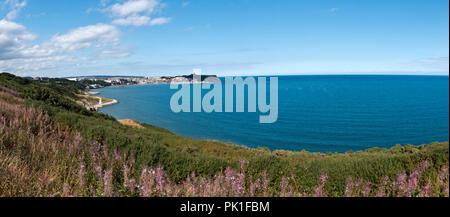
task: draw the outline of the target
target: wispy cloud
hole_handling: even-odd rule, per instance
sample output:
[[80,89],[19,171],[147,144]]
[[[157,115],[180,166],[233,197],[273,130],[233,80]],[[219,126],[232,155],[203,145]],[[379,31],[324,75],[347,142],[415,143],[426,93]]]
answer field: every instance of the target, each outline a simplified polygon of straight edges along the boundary
[[233,50],[235,52],[254,52],[267,50],[265,48],[251,47],[247,47],[245,48],[241,48]]
[[[170,22],[172,18],[164,17],[159,17],[153,18],[154,15],[165,7],[165,4],[158,0],[128,0],[122,3],[116,3],[105,8],[102,10],[109,12],[114,18],[112,23],[116,25],[127,26],[149,26],[162,25]],[[107,6],[108,2],[101,3]]]
[[103,58],[118,58],[127,57],[131,55],[132,54],[128,48],[124,48],[118,47],[117,48],[113,48],[108,50],[102,50],[99,56]]
[[3,4],[9,7],[10,9],[10,10],[6,16],[5,19],[11,21],[16,19],[20,11],[27,5],[27,1],[25,0],[22,1],[18,0],[6,0]]
[[331,8],[329,11],[332,13],[334,13],[340,11],[340,8]]
[[428,58],[416,59],[411,61],[395,64],[393,67],[401,71],[416,72],[428,74],[432,74],[436,73],[443,74],[449,74],[449,58],[448,56],[446,57],[432,57]]
[[58,34],[52,37],[48,44],[49,47],[54,47],[59,50],[68,51],[73,51],[91,47],[95,46],[96,47],[104,46],[110,44],[115,45],[119,44],[121,32],[113,25],[98,23],[100,24],[86,26],[77,28],[68,32],[68,33],[60,35]]
[[161,25],[169,23],[171,20],[171,18],[159,17],[161,18],[156,18],[151,20],[149,24],[149,25],[153,26],[157,25]]

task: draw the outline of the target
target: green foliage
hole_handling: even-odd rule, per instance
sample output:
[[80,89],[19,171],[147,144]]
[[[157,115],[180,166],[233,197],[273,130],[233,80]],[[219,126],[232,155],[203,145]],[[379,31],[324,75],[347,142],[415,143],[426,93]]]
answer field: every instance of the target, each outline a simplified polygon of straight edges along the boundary
[[28,100],[27,103],[41,109],[50,114],[55,114],[61,112],[71,112],[87,116],[101,117],[107,119],[114,120],[113,118],[106,115],[86,110],[84,107],[76,103],[77,98],[75,94],[84,89],[84,86],[76,82],[70,81],[63,79],[47,79],[42,81],[38,81],[17,77],[11,74],[5,73],[0,73],[0,84],[2,87],[11,89],[19,93],[21,97]]

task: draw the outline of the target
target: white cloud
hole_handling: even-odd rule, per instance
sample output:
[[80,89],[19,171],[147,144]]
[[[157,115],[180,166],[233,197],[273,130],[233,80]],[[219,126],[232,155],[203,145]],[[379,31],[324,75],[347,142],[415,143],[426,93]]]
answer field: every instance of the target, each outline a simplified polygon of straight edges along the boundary
[[154,12],[158,6],[161,6],[159,1],[157,0],[128,0],[128,1],[122,4],[117,3],[111,6],[111,10],[113,14],[123,17],[132,15],[136,15],[140,13],[143,13],[150,14]]
[[6,16],[5,19],[11,21],[17,18],[19,12],[27,5],[27,1],[25,0],[22,1],[18,0],[7,0],[3,3],[9,6],[10,10]]
[[60,35],[58,34],[52,37],[50,41],[46,43],[47,46],[52,47],[66,51],[74,51],[95,46],[97,47],[107,45],[109,44],[116,45],[120,42],[120,37],[121,33],[116,27],[112,25],[99,23],[99,24],[82,27],[69,31],[67,34]]
[[28,32],[25,27],[12,21],[8,21],[3,19],[4,20],[0,20],[0,59],[10,59],[15,58],[21,55],[20,51],[24,49],[29,41],[33,41],[36,37],[36,36]]
[[115,17],[112,23],[116,25],[127,26],[147,26],[162,25],[168,23],[171,19],[166,17],[152,18],[152,16],[166,6],[158,0],[128,0],[123,3],[117,3],[107,7],[106,11],[109,11],[113,17]]
[[113,24],[125,26],[131,26],[129,25],[137,26],[141,26],[149,24],[151,20],[150,17],[146,16],[137,16],[133,15],[125,18],[120,18],[113,21]]
[[149,24],[152,26],[157,25],[162,25],[170,22],[171,19],[169,18],[154,18],[156,19],[152,19]]
[[126,57],[130,56],[130,53],[128,52],[123,52],[112,50],[104,50],[106,51],[102,51],[100,56],[102,57],[109,58],[117,58]]
[[185,7],[189,6],[190,4],[190,2],[182,2],[182,6]]
[[[89,64],[92,59],[119,58],[131,55],[129,49],[120,45],[121,33],[119,29],[114,25],[100,23],[76,28],[64,33],[58,33],[38,44],[33,41],[38,37],[36,35],[28,31],[26,27],[21,24],[12,21],[17,15],[26,5],[26,0],[6,0],[0,4],[8,7],[10,11],[5,18],[0,19],[0,71],[7,71],[19,74],[41,72],[52,69],[58,70],[61,69],[67,70],[76,68],[78,66]],[[164,20],[153,19],[155,20],[144,20],[144,23],[150,25],[165,22]],[[105,5],[111,0],[102,0],[100,4]],[[147,13],[154,10],[146,9]]]
[[102,50],[99,56],[103,58],[116,58],[127,57],[131,55],[131,53],[128,48],[118,47],[114,47],[114,48],[107,50]]
[[74,63],[80,60],[80,59],[73,56],[63,55],[59,55],[57,56],[40,57],[26,58],[22,58],[5,61],[0,60],[0,70],[8,72],[24,74],[41,70],[45,70],[58,67],[59,66],[70,63]]
[[[77,28],[70,31],[64,34],[57,34],[41,44],[29,45],[37,37],[28,32],[24,26],[10,21],[0,20],[0,71],[9,71],[15,73],[27,73],[42,70],[46,70],[67,65],[73,66],[86,61],[94,57],[111,58],[125,57],[131,54],[126,48],[119,48],[121,32],[113,25],[101,23]],[[91,48],[96,52],[84,52]],[[83,53],[80,57],[79,52]]]

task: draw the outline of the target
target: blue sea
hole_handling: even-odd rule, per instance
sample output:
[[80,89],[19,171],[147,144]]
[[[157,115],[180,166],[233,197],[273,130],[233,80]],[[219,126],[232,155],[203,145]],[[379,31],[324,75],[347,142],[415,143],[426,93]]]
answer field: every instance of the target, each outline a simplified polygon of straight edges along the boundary
[[171,90],[169,85],[150,85],[111,87],[100,89],[100,96],[117,99],[120,103],[116,105],[103,108],[101,112],[109,114],[118,119],[131,119],[166,128],[179,135],[200,139],[213,139],[253,147],[266,147],[272,150],[281,149],[298,151],[305,150],[313,152],[342,152],[363,150],[374,147],[388,148],[398,144],[411,144],[418,145],[449,140],[449,76],[387,76],[326,75],[322,76],[279,76],[279,120],[273,124],[259,124],[260,113],[173,113],[170,107],[170,99],[177,90]]

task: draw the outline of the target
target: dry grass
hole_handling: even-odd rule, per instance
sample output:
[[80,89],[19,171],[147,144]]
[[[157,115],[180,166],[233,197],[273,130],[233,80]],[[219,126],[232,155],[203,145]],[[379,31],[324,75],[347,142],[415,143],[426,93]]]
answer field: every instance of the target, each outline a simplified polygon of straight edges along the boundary
[[129,119],[126,119],[122,120],[118,120],[118,122],[124,125],[136,128],[143,129],[144,127],[138,122],[134,120]]

